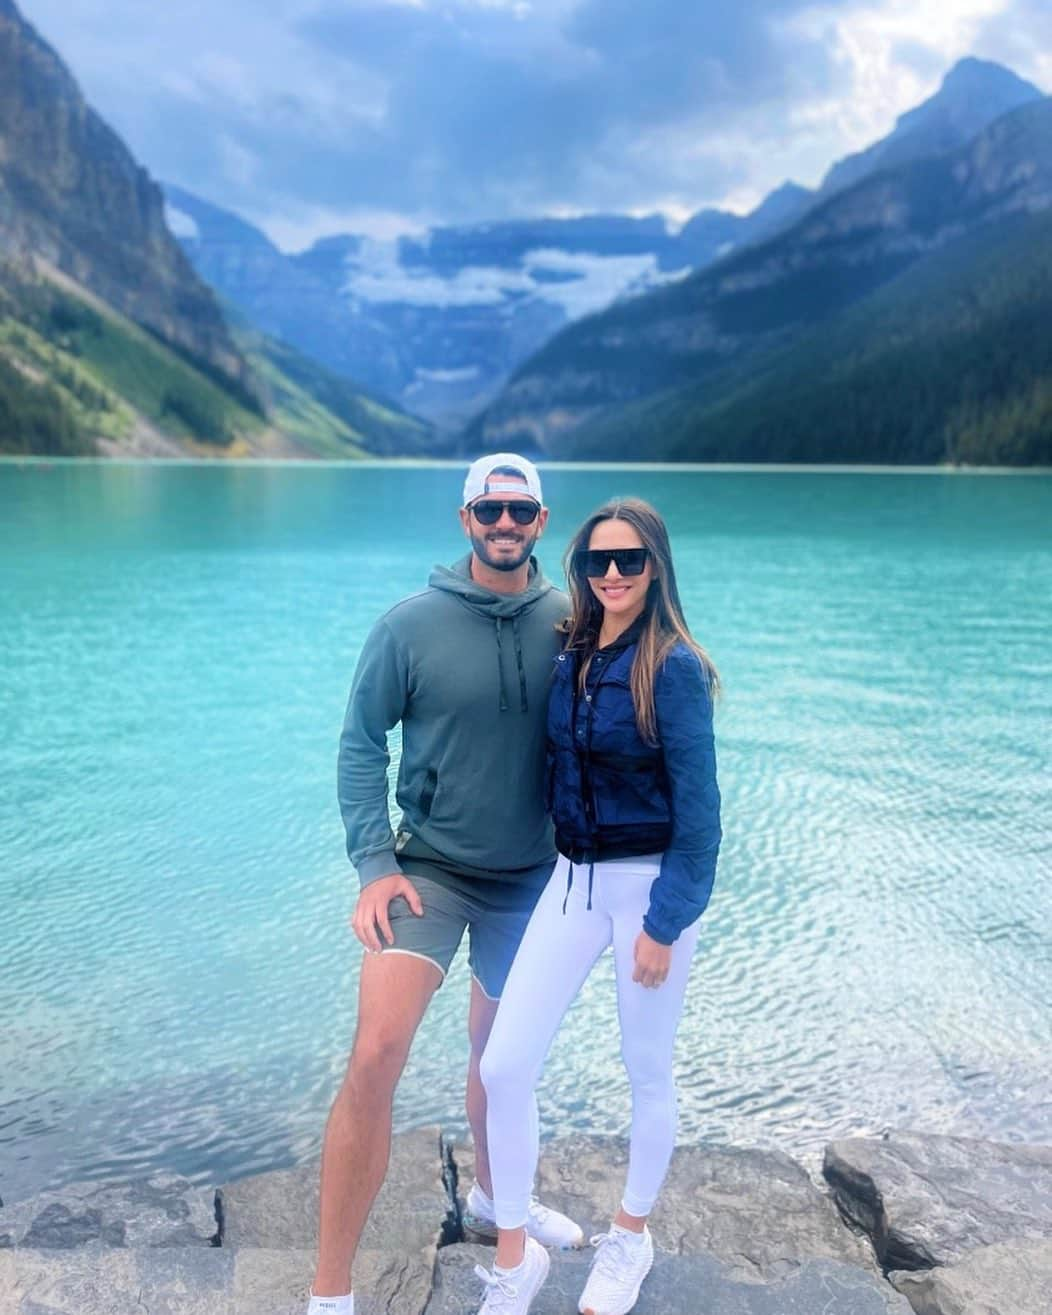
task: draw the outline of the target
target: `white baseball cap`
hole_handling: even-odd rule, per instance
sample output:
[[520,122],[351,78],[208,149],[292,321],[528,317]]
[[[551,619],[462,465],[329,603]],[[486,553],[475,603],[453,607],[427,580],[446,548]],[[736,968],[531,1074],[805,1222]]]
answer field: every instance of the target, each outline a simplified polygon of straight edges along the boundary
[[[541,486],[538,470],[530,461],[514,453],[502,452],[478,458],[470,467],[465,478],[463,494],[463,505],[467,506],[477,499],[496,493],[512,493],[528,497],[543,506]],[[514,473],[525,482],[525,487],[513,478]]]

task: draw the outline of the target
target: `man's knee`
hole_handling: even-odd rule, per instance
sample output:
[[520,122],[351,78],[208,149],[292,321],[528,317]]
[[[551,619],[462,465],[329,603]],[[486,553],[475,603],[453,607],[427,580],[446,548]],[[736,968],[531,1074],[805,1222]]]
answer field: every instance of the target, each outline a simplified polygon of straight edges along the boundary
[[373,1097],[393,1093],[404,1068],[412,1039],[396,1032],[376,1030],[357,1036],[348,1065],[345,1087],[351,1086]]
[[442,977],[438,964],[417,957],[386,955],[367,956],[363,963],[359,1001],[359,1022],[342,1090],[361,1099],[385,1098],[392,1093],[404,1067],[416,1030]]

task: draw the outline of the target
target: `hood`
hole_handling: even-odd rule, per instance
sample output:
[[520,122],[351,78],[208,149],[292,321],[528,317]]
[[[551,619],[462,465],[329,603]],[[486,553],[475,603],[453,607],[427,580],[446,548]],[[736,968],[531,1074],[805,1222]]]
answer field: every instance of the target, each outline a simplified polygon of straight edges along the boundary
[[519,689],[519,707],[524,714],[528,711],[526,676],[523,663],[520,618],[553,589],[552,585],[544,576],[536,559],[530,556],[527,588],[516,594],[498,594],[476,583],[470,575],[471,553],[450,568],[436,565],[429,579],[429,587],[453,594],[469,609],[494,623],[496,658],[500,682],[500,712],[507,712],[510,706],[504,668],[504,622],[509,621],[513,639],[515,663]]
[[492,619],[510,619],[520,615],[551,591],[554,586],[547,579],[535,557],[530,557],[528,582],[525,591],[512,594],[498,594],[475,582],[470,575],[471,553],[451,567],[435,566],[428,581],[430,587],[456,595],[465,605],[480,615]]

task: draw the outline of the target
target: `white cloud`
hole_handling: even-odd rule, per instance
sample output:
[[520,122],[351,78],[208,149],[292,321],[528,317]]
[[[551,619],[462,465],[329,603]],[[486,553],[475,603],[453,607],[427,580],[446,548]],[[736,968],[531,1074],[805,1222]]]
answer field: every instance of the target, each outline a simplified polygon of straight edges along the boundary
[[[944,72],[959,59],[974,52],[974,44],[984,25],[1010,7],[1011,0],[885,0],[848,9],[818,5],[787,19],[783,27],[808,41],[822,41],[845,73],[845,89],[834,96],[796,103],[788,108],[790,126],[799,134],[826,142],[827,161],[864,148],[891,131],[898,116],[935,92]],[[936,54],[943,71],[926,77],[900,56],[903,47],[926,48]]]
[[246,208],[241,212],[247,220],[263,230],[273,243],[287,253],[303,252],[320,239],[331,235],[352,234],[387,244],[402,236],[424,238],[429,227],[438,222],[437,217],[410,218],[394,211],[356,207],[344,208],[302,205],[284,198],[276,211],[263,211]]
[[199,237],[199,228],[195,220],[189,215],[166,202],[165,207],[165,216],[167,225],[171,233],[176,237],[193,240]]
[[218,139],[219,158],[224,175],[228,182],[239,187],[249,187],[259,175],[260,159],[227,133],[221,133]]
[[348,259],[345,291],[353,298],[372,303],[405,303],[424,306],[446,306],[497,305],[509,295],[531,293],[535,283],[522,272],[484,266],[468,267],[447,278],[402,267],[399,261],[397,243],[368,240],[362,243],[358,252]]
[[[967,53],[1006,61],[1020,74],[1052,90],[1050,0],[744,0],[732,7],[704,0],[298,0],[183,1],[151,7],[138,0],[19,0],[24,12],[68,60],[88,96],[153,173],[245,215],[285,249],[300,249],[326,234],[351,231],[386,240],[423,226],[523,215],[662,209],[677,224],[703,205],[747,211],[788,176],[814,186],[834,161],[888,133],[897,116],[931,94],[954,61]],[[481,275],[452,288],[417,287],[419,296],[496,297],[503,283]],[[651,275],[609,271],[581,275],[571,286]]]
[[[534,294],[537,298],[560,305],[570,318],[577,318],[603,308],[617,299],[683,276],[688,270],[663,275],[659,270],[656,257],[650,254],[613,257],[542,249],[529,252],[523,262],[527,276],[533,276]],[[545,271],[570,276],[565,281],[545,282],[537,279],[536,275]]]

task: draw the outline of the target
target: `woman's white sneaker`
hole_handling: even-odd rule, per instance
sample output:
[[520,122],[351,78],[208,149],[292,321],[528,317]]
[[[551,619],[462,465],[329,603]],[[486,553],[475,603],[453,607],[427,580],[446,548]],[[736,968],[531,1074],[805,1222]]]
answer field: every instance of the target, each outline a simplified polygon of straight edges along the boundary
[[487,1287],[479,1315],[527,1315],[533,1300],[547,1277],[550,1267],[550,1258],[544,1247],[531,1238],[526,1237],[523,1263],[513,1270],[487,1270],[481,1265],[475,1267],[475,1273]]
[[[530,1201],[526,1228],[527,1234],[546,1247],[567,1250],[581,1248],[585,1241],[582,1229],[566,1215],[542,1204],[534,1196]],[[492,1241],[498,1235],[493,1203],[475,1181],[466,1199],[463,1222],[466,1229],[478,1236]]]
[[637,1301],[641,1285],[653,1265],[653,1243],[648,1227],[639,1235],[613,1225],[608,1233],[596,1235],[590,1241],[597,1252],[579,1302],[579,1311],[584,1315],[628,1315]]

